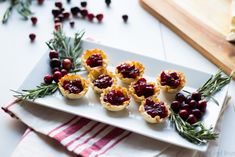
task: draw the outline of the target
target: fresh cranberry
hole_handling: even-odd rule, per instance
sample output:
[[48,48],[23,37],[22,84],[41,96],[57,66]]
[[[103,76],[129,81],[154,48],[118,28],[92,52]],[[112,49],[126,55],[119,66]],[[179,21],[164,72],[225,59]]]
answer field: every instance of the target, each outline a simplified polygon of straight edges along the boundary
[[44,82],[47,84],[51,84],[53,80],[53,76],[49,74],[44,77]]
[[62,23],[65,19],[63,14],[60,14],[56,17],[59,18],[59,19]]
[[181,104],[181,109],[184,109],[188,111],[190,110],[190,108],[189,104]]
[[94,17],[95,17],[94,14],[90,13],[87,15],[87,17],[89,21],[93,21]]
[[187,96],[186,100],[185,98],[185,103],[189,104],[192,99],[191,96]]
[[188,119],[186,120],[189,124],[193,124],[197,122],[198,121],[196,117],[192,114],[191,113],[188,117]]
[[198,119],[201,119],[202,115],[202,112],[198,109],[194,109],[190,112]]
[[81,16],[85,18],[88,14],[88,11],[86,9],[82,9],[80,12],[80,14],[83,15]]
[[61,18],[56,17],[55,19],[54,17],[54,23],[58,23],[63,22],[59,19]]
[[62,24],[60,23],[55,23],[54,27],[57,32],[59,29],[61,29]]
[[83,1],[80,3],[82,7],[86,7],[87,6],[87,2],[85,1]]
[[184,120],[188,119],[189,113],[187,110],[183,109],[179,111],[179,116]]
[[128,15],[124,14],[126,15],[122,15],[122,18],[125,23],[128,21]]
[[200,100],[198,103],[198,108],[201,112],[205,113],[206,111],[207,103],[208,102],[204,100]]
[[106,5],[109,7],[111,3],[111,0],[105,0]]
[[53,50],[51,50],[49,54],[50,59],[57,58],[59,58],[59,53],[57,51]]
[[137,78],[135,77],[139,76],[140,72],[139,71],[134,65],[130,65],[126,63],[124,63],[120,65],[117,67],[118,72],[122,74],[124,78]]
[[31,21],[33,25],[36,25],[37,21],[37,17],[33,16],[32,18],[31,16]]
[[58,67],[56,67],[52,69],[52,73],[57,72],[55,71],[60,71],[60,68]]
[[154,93],[154,85],[150,84],[147,84],[147,83],[146,79],[142,78],[138,80],[133,86],[133,87],[135,90],[136,95],[140,97],[140,96],[144,96],[146,98],[153,95]]
[[57,58],[53,58],[50,60],[50,64],[51,68],[60,67],[61,65],[61,61]]
[[104,15],[102,14],[97,14],[96,17],[98,21],[98,22],[102,22],[102,21],[104,17]]
[[98,76],[93,82],[94,86],[99,87],[97,88],[103,89],[109,87],[113,84],[113,80],[112,79],[109,75],[102,74]]
[[122,92],[123,91],[116,90],[112,90],[110,91],[105,95],[104,96],[104,101],[109,103],[113,105],[121,105],[126,101],[130,99],[126,97],[125,96]]
[[61,11],[57,9],[53,9],[52,12],[53,16],[56,17],[61,14]]
[[72,63],[70,59],[64,59],[62,62],[62,67],[67,70],[70,70],[72,67]]
[[70,15],[70,13],[68,12],[64,12],[63,15],[64,19],[69,19]]
[[81,11],[79,7],[72,7],[71,10],[71,12],[73,16],[77,16],[78,14],[79,12],[80,14],[80,10]]
[[181,103],[178,101],[173,101],[171,104],[171,109],[176,113],[178,113],[180,108]]
[[60,71],[56,71],[55,73],[54,71],[53,78],[56,83],[59,82],[60,78],[62,78],[62,73]]
[[144,107],[145,111],[153,118],[157,116],[161,117],[159,118],[163,118],[167,117],[168,113],[168,111],[166,107],[163,102],[157,102],[157,103],[152,100],[148,99],[146,99]]
[[40,6],[41,5],[44,3],[44,0],[37,0],[37,2]]
[[81,80],[77,79],[73,80],[70,80],[72,81],[66,80],[64,81],[62,85],[62,87],[66,90],[67,90],[71,93],[77,94],[81,92],[83,89],[82,83]]
[[86,64],[91,67],[96,67],[104,65],[103,64],[103,59],[101,55],[102,54],[95,54],[91,55],[86,61]]
[[69,72],[65,69],[62,69],[61,72],[62,76],[69,74],[67,73]]
[[176,72],[166,73],[163,71],[160,76],[161,80],[161,85],[165,86],[166,85],[170,86],[174,88],[177,88],[179,86],[180,82],[180,78],[177,74]]
[[190,108],[193,109],[197,107],[198,105],[198,104],[195,100],[191,100],[189,103]]
[[36,34],[32,33],[30,33],[29,36],[31,42],[35,42],[34,41],[36,37]]
[[58,1],[59,2],[55,2],[55,6],[61,9],[63,6],[62,2]]
[[197,92],[193,92],[191,98],[192,96],[192,99],[196,101],[200,101],[201,99],[201,93]]
[[184,102],[186,98],[185,97],[183,93],[177,93],[175,97],[175,101],[176,100],[182,103],[183,102]]
[[74,21],[70,21],[70,23],[69,23],[71,28],[74,28],[75,22]]

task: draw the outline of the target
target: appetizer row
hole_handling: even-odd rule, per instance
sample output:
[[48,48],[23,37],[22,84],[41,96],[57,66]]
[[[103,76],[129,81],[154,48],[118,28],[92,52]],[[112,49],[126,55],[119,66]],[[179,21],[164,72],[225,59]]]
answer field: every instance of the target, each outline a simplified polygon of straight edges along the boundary
[[[160,75],[156,78],[157,83],[153,82],[147,82],[143,76],[145,68],[140,62],[134,61],[126,61],[122,63],[115,68],[115,74],[108,70],[107,69],[108,63],[108,59],[106,55],[102,50],[96,49],[92,49],[85,52],[82,57],[82,63],[83,65],[89,73],[88,76],[88,81],[78,75],[69,74],[62,77],[59,81],[58,85],[61,92],[64,96],[70,99],[76,99],[81,97],[85,95],[88,89],[88,84],[90,84],[95,92],[100,94],[100,101],[104,108],[111,111],[119,111],[124,109],[130,104],[131,95],[138,104],[140,102],[139,111],[143,116],[145,120],[151,123],[160,123],[164,121],[170,114],[169,106],[158,98],[157,97],[159,94],[161,89],[165,92],[173,93],[177,92],[183,88],[185,84],[185,77],[183,73],[178,71],[172,70],[168,70],[162,71]],[[129,89],[117,85],[117,78],[121,80],[124,83],[129,85]]]

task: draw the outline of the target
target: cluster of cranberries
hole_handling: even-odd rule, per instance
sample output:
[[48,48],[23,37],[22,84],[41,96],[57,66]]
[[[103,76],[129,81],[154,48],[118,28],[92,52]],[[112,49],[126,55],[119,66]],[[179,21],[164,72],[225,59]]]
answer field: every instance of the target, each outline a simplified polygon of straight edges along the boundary
[[73,63],[72,63],[71,59],[66,58],[61,61],[59,58],[59,53],[57,51],[51,50],[49,54],[50,60],[50,65],[52,73],[53,74],[49,74],[44,77],[44,81],[46,84],[50,84],[54,81],[53,80],[57,83],[61,77],[62,77],[68,73],[73,67]]
[[157,102],[157,103],[152,100],[147,98],[145,102],[144,108],[147,113],[153,118],[158,115],[159,116],[161,117],[159,118],[164,118],[168,116],[168,111],[165,105],[164,106],[164,102]]
[[169,85],[167,86],[175,87],[175,88],[179,86],[180,84],[180,78],[176,72],[167,73],[163,71],[160,76],[160,80],[161,80],[160,82],[162,86]]
[[113,80],[112,79],[109,75],[102,74],[98,76],[93,82],[94,86],[95,86],[101,89],[104,89],[111,86],[113,84]]
[[140,96],[144,96],[146,98],[153,95],[154,93],[154,85],[150,84],[147,84],[147,82],[145,78],[140,78],[133,86],[133,87],[135,91],[136,95],[140,97]]
[[122,91],[116,90],[112,90],[108,92],[104,97],[104,101],[109,103],[113,105],[122,105],[123,103],[124,102],[130,99],[124,95]]
[[186,121],[190,124],[193,124],[197,122],[201,119],[203,115],[206,111],[207,103],[207,101],[203,100],[201,100],[201,94],[197,92],[193,92],[192,94],[186,97],[185,96],[185,95],[181,93],[177,93],[175,97],[175,101],[172,102],[171,107],[174,112],[179,114],[179,115],[182,119]]
[[102,66],[103,62],[103,58],[102,58],[101,54],[97,54],[99,53],[95,54],[94,54],[88,57],[87,61],[86,59],[86,64],[91,67],[95,67]]
[[138,76],[139,76],[140,73],[138,68],[135,67],[135,65],[130,65],[126,63],[124,63],[120,65],[117,67],[118,72],[122,74],[124,78],[134,78],[134,79]]
[[77,79],[73,80],[65,80],[62,85],[63,88],[71,93],[77,94],[79,93],[83,90],[83,86],[81,80]]

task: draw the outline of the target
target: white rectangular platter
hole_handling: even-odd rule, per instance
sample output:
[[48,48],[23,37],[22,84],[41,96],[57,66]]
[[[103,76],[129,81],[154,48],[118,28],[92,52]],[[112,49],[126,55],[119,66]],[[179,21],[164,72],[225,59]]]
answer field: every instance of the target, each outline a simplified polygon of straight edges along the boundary
[[[166,142],[183,147],[196,150],[203,151],[207,150],[208,145],[196,145],[189,142],[180,136],[170,124],[168,119],[164,124],[148,124],[141,116],[138,112],[138,106],[132,98],[130,105],[126,110],[118,112],[110,112],[105,110],[101,105],[99,99],[99,95],[95,94],[90,87],[85,97],[79,100],[71,100],[65,99],[58,91],[53,95],[42,98],[36,99],[34,103],[66,112],[91,119],[125,129],[151,138]],[[149,81],[156,81],[156,77],[162,70],[171,69],[179,70],[185,73],[187,81],[185,89],[190,91],[194,91],[204,83],[211,75],[211,74],[199,71],[164,61],[144,56],[118,49],[87,41],[83,41],[82,46],[83,50],[97,48],[101,49],[106,52],[109,59],[109,69],[113,70],[116,65],[123,61],[130,60],[135,60],[141,62],[146,68],[144,76]],[[24,89],[33,89],[43,81],[43,75],[50,73],[48,52],[46,53],[35,66],[32,71],[23,83],[19,90]],[[227,86],[225,88],[214,96],[219,103],[219,106],[211,101],[208,104],[207,111],[203,119],[206,126],[211,127],[209,126],[215,127],[217,120],[227,93]],[[161,100],[165,101],[169,104],[173,100],[171,95],[165,96],[162,92],[159,97]],[[86,77],[88,73],[84,72],[80,75]]]

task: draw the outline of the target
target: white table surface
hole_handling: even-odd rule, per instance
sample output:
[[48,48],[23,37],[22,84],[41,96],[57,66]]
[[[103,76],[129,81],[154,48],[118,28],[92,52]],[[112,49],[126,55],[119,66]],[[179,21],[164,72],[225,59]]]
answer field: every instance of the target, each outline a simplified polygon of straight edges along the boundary
[[[88,9],[95,13],[104,12],[104,19],[102,24],[93,23],[83,20],[76,20],[76,27],[71,30],[67,22],[64,27],[67,33],[72,34],[77,30],[85,28],[86,32],[86,37],[92,37],[108,45],[128,50],[156,58],[163,59],[197,69],[204,71],[216,72],[219,69],[202,56],[173,32],[159,22],[144,10],[140,6],[138,0],[113,0],[110,8],[105,7],[104,0],[97,1],[88,0]],[[0,91],[1,95],[0,102],[1,106],[13,97],[9,89],[17,89],[35,64],[46,51],[47,48],[44,42],[50,39],[53,28],[53,22],[51,14],[51,10],[55,1],[47,1],[44,5],[39,7],[35,4],[31,7],[38,19],[38,23],[36,27],[32,26],[30,21],[23,21],[15,12],[6,25],[0,24],[0,52],[1,56],[0,63],[1,72],[0,77]],[[235,82],[232,80],[229,93],[232,97],[230,104],[224,115],[219,141],[220,148],[218,153],[222,156],[226,157],[235,156],[235,124],[233,121],[235,118],[235,112],[233,106],[235,103]],[[9,157],[16,146],[26,128],[25,126],[16,120],[11,118],[0,110],[0,157]],[[29,43],[28,34],[32,32],[37,33],[37,38],[34,44]],[[4,11],[8,5],[7,3],[0,3],[0,15],[2,16]],[[128,24],[124,24],[121,18],[122,14],[129,14]],[[66,5],[67,9],[71,6],[78,5],[80,1],[76,0],[72,0],[72,5]]]

